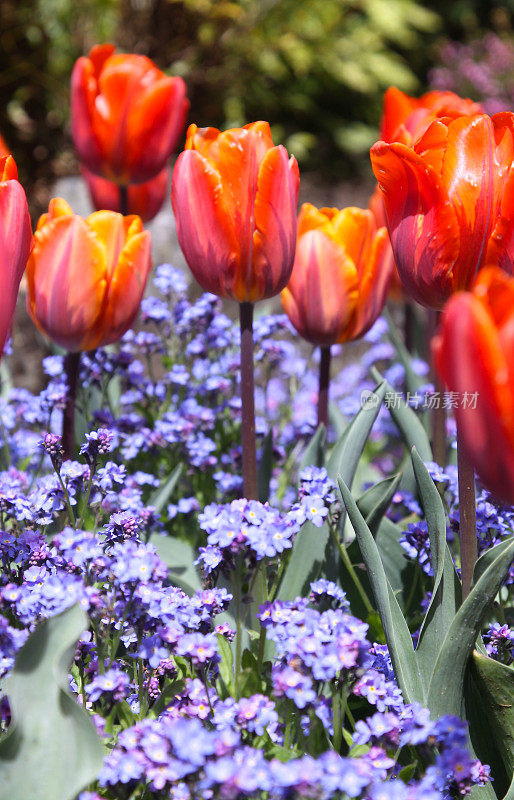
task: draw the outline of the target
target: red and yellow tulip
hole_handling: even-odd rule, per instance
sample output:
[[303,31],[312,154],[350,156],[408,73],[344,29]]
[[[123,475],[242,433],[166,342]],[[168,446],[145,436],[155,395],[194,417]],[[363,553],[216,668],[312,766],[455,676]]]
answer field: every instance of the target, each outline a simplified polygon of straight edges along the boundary
[[0,158],[0,356],[1,356],[10,327],[16,304],[20,282],[28,259],[32,242],[32,230],[25,192],[18,180],[17,166],[10,155]]
[[169,77],[159,70],[151,60],[144,56],[133,54],[116,54],[114,45],[105,44],[94,46],[88,57],[80,57],[74,67],[71,80],[71,124],[73,140],[81,162],[90,171],[121,185],[145,182],[155,177],[163,170],[181,135],[189,106],[184,81],[179,77]]
[[34,237],[34,246],[27,265],[28,294],[27,299],[28,312],[39,329],[59,345],[71,352],[88,350],[117,341],[132,324],[137,314],[151,266],[149,232],[145,231],[138,216],[123,216],[111,211],[95,212],[85,219],[75,214],[65,200],[57,198],[50,202],[49,211],[40,217]]
[[454,410],[461,439],[467,455],[485,486],[497,497],[509,503],[514,502],[514,279],[497,268],[491,267],[481,271],[472,292],[460,292],[450,299],[443,312],[440,329],[433,342],[434,359],[436,368],[449,390],[458,393]]
[[291,279],[281,295],[283,307],[297,331],[309,342],[324,347],[358,338],[372,326],[382,309],[386,299],[392,267],[387,231],[384,227],[378,229],[372,211],[349,207],[341,210],[330,208],[319,209],[310,204],[303,204],[299,215],[296,253]]
[[454,119],[460,116],[474,114],[483,112],[481,105],[470,100],[462,98],[458,95],[450,91],[431,91],[417,98],[408,95],[395,87],[390,87],[384,94],[380,133],[381,140],[388,142],[398,141],[406,144],[410,144],[421,136],[426,130],[434,119]]
[[514,115],[506,112],[490,117],[483,114],[433,121],[422,136],[412,144],[378,142],[371,149],[372,166],[383,195],[388,227],[395,260],[404,288],[415,300],[428,307],[441,308],[452,293],[470,287],[479,269],[490,263],[500,263],[504,269],[511,272],[514,260],[514,171],[512,167],[514,152]]
[[296,160],[289,156],[283,146],[274,146],[268,122],[255,122],[244,127],[221,132],[213,128],[200,129],[192,124],[188,130],[185,150],[178,158],[174,169],[172,185],[172,202],[180,245],[193,275],[204,290],[239,301],[252,303],[278,294],[288,282],[293,264],[296,234],[296,210],[299,185],[299,174]]

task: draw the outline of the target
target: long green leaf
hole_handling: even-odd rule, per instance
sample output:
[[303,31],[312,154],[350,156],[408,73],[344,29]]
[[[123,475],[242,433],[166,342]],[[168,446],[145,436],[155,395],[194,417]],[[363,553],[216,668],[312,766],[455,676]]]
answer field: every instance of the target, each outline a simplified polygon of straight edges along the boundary
[[78,638],[88,624],[86,615],[76,604],[62,613],[40,623],[20,651],[6,686],[13,718],[10,728],[0,744],[1,797],[11,800],[73,800],[84,787],[96,778],[102,766],[103,750],[94,726],[88,715],[70,694],[68,687],[68,671]]
[[421,628],[417,651],[422,675],[427,689],[430,684],[432,671],[448,630],[461,603],[462,594],[461,587],[446,540],[446,518],[441,497],[421,458],[413,447],[412,458],[415,477],[429,532],[432,565],[434,576],[434,582],[431,600]]
[[191,595],[201,590],[202,586],[199,574],[194,564],[195,558],[195,552],[189,543],[183,540],[169,536],[162,536],[158,534],[154,534],[150,536],[149,542],[154,545],[160,557],[168,567],[172,581],[186,592]]
[[296,537],[291,555],[277,594],[279,600],[292,600],[306,592],[310,583],[319,577],[324,560],[326,547],[330,534],[326,524],[319,528],[315,527],[312,523],[308,522],[303,525],[301,530]]
[[492,549],[500,548],[500,553],[484,572],[472,589],[455,616],[442,645],[433,671],[428,694],[428,706],[434,718],[445,714],[461,715],[463,706],[463,686],[465,669],[486,612],[498,591],[514,557],[514,535],[508,547],[503,546],[503,542]]
[[325,425],[321,423],[310,440],[302,454],[299,465],[299,470],[312,465],[320,467],[324,465],[324,452],[326,437],[326,430]]
[[160,487],[157,490],[152,496],[149,504],[155,507],[156,511],[159,512],[163,509],[168,502],[179,479],[182,472],[183,466],[182,464],[178,464],[171,473],[164,484]]
[[401,473],[385,479],[377,483],[364,492],[357,500],[357,506],[364,517],[367,525],[374,536],[376,535],[380,524],[388,508],[401,480]]
[[[402,394],[394,389],[389,383],[385,382],[387,401],[387,407],[409,451],[415,446],[423,461],[433,461],[433,456],[429,440],[423,424],[416,413],[406,402]],[[376,368],[372,368],[371,372],[376,381],[384,380]]]
[[339,477],[339,487],[350,519],[356,534],[364,560],[368,570],[368,575],[373,591],[383,627],[397,680],[407,702],[417,701],[423,703],[424,698],[422,684],[418,669],[410,631],[386,575],[377,545],[344,480]]

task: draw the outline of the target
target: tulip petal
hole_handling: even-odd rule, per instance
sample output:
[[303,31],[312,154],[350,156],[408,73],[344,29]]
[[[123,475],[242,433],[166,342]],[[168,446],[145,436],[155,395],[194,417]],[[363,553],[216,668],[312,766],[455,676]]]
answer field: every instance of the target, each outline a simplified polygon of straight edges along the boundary
[[403,144],[379,142],[371,150],[372,167],[383,192],[389,232],[395,260],[403,284],[411,296],[423,305],[440,308],[453,290],[452,271],[459,254],[459,232],[456,216],[446,193],[433,170],[425,164],[421,156]]
[[[489,489],[510,502],[514,502],[514,435],[512,399],[513,395],[508,386],[508,368],[493,319],[482,302],[470,293],[459,293],[452,298],[445,309],[442,320],[441,331],[434,341],[433,348],[436,366],[450,390],[459,392],[459,402],[454,411],[465,448],[481,479]],[[476,397],[476,408],[471,401],[465,408],[464,398]]]
[[90,215],[86,221],[90,229],[95,232],[104,249],[105,254],[104,258],[106,269],[106,277],[109,282],[116,267],[121,252],[126,242],[128,228],[132,220],[132,217],[124,217],[120,214],[106,210],[101,210]]
[[296,213],[299,184],[299,171],[295,158],[289,160],[287,152],[281,145],[268,151],[261,163],[258,178],[258,188],[255,200],[254,218],[253,251],[252,263],[246,274],[242,271],[240,278],[242,285],[238,296],[244,296],[251,301],[263,299],[273,296],[283,289],[289,279],[294,261],[296,238]]
[[151,237],[149,231],[142,231],[129,236],[120,254],[112,274],[105,296],[105,302],[96,327],[91,333],[87,345],[87,349],[106,345],[116,341],[131,327],[138,313],[151,267]]
[[281,296],[284,309],[290,318],[293,325],[304,338],[316,345],[331,345],[340,340],[358,301],[358,273],[355,265],[348,257],[342,247],[322,230],[311,230],[298,239],[295,261],[290,281]]
[[77,216],[60,216],[50,221],[36,233],[32,252],[27,265],[28,294],[27,308],[36,325],[52,339],[67,350],[74,351],[83,349],[83,342],[96,321],[103,304],[107,281],[104,248],[83,219]]
[[96,173],[101,173],[103,160],[101,144],[94,123],[95,117],[96,99],[98,92],[97,79],[95,75],[95,67],[89,58],[81,57],[76,62],[72,72],[71,81],[71,111],[70,115],[72,138],[80,160],[91,170]]
[[15,180],[0,181],[0,295],[2,299],[0,306],[0,356],[3,350],[16,304],[20,282],[29,256],[32,240],[32,231],[25,193],[21,185]]
[[172,184],[172,204],[176,222],[178,239],[187,262],[195,278],[205,291],[224,295],[226,286],[229,291],[234,279],[235,271],[239,262],[241,248],[232,225],[224,195],[219,173],[204,157],[194,150],[186,150],[178,158],[174,168]]
[[380,314],[386,301],[393,272],[393,262],[391,255],[389,237],[386,228],[380,228],[373,237],[369,254],[361,263],[359,271],[359,298],[352,316],[345,330],[344,342],[362,337],[372,326]]

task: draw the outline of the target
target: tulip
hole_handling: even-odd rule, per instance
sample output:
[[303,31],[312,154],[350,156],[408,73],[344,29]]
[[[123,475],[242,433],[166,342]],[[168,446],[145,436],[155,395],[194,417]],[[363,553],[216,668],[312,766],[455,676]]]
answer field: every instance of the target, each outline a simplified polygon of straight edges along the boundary
[[0,157],[0,287],[1,291],[0,312],[0,355],[1,357],[10,327],[16,304],[20,282],[28,259],[32,242],[32,228],[25,193],[17,178],[17,168],[12,156]]
[[195,278],[205,291],[239,301],[252,303],[278,294],[288,282],[294,260],[296,228],[296,209],[299,184],[298,166],[294,157],[289,158],[284,146],[274,146],[268,122],[256,122],[241,128],[220,132],[213,128],[198,129],[196,125],[190,125],[187,135],[186,149],[179,157],[174,168],[172,187],[172,202],[179,242],[187,262]]
[[[146,223],[155,217],[162,207],[166,194],[170,177],[170,169],[166,166],[157,176],[144,183],[128,185],[126,195],[127,213],[139,216]],[[91,172],[83,167],[82,173],[88,185],[89,190],[93,205],[98,210],[108,209],[120,213],[122,204],[121,187],[114,183]]]
[[162,171],[182,132],[189,106],[184,81],[179,77],[167,77],[146,56],[116,54],[112,44],[94,46],[88,57],[80,57],[73,68],[71,83],[71,121],[72,135],[81,163],[93,173],[123,186],[133,183],[143,183],[152,179]]
[[187,134],[186,149],[177,160],[172,179],[172,204],[176,222],[178,239],[187,262],[195,278],[205,291],[236,300],[240,303],[243,479],[245,496],[250,500],[258,497],[255,432],[253,358],[253,302],[277,295],[288,282],[293,265],[296,235],[296,210],[299,185],[299,174],[296,160],[288,155],[283,146],[274,146],[268,123],[262,121],[222,132],[212,128],[199,129],[195,124],[190,126]]
[[0,134],[0,158],[10,155],[10,151],[6,143]]
[[383,108],[380,129],[380,139],[387,142],[398,141],[408,145],[422,136],[433,120],[442,118],[453,119],[465,115],[471,115],[483,112],[481,105],[470,100],[465,99],[450,91],[430,91],[419,98],[411,97],[395,87],[391,87],[384,93]]
[[39,329],[60,346],[71,352],[90,350],[117,341],[133,323],[138,311],[151,265],[150,254],[150,233],[143,230],[141,219],[135,215],[126,217],[111,211],[97,211],[85,219],[74,214],[66,201],[57,198],[50,202],[49,211],[40,217],[34,237],[34,246],[27,265],[28,294],[27,301],[28,312]]
[[330,346],[359,338],[372,326],[382,309],[386,299],[392,268],[388,235],[385,227],[377,228],[373,212],[356,208],[335,209],[331,208],[318,209],[310,204],[303,204],[299,215],[296,252],[291,279],[281,295],[283,307],[292,323],[303,338],[322,349],[318,421],[326,424],[327,416]]
[[479,269],[494,260],[511,272],[514,260],[514,172],[511,167],[514,154],[514,114],[505,112],[491,117],[483,114],[433,121],[420,139],[412,144],[378,142],[371,148],[371,159],[374,172],[383,193],[387,220],[395,261],[404,287],[413,298],[423,305],[439,310],[452,293],[470,287]]
[[496,267],[487,267],[480,272],[472,292],[457,293],[448,303],[443,312],[439,331],[432,344],[436,369],[455,398],[455,414],[457,425],[457,445],[459,480],[459,527],[464,595],[469,591],[477,556],[476,507],[474,484],[474,469],[488,490],[500,500],[513,504],[514,498],[514,279]]
[[448,303],[442,315],[440,330],[433,342],[433,348],[436,368],[450,391],[456,392],[458,401],[454,411],[465,450],[485,486],[500,499],[509,503],[514,502],[514,279],[497,268],[489,267],[480,272],[472,292],[457,293]]

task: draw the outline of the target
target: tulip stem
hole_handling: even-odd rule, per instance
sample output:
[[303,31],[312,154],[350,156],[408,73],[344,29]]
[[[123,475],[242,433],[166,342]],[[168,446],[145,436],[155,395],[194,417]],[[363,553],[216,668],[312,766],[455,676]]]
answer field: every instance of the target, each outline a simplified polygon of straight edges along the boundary
[[327,429],[328,425],[328,413],[329,391],[330,375],[331,353],[331,347],[329,345],[320,347],[319,391],[318,392],[318,426],[322,423]]
[[[444,385],[441,381],[432,362],[431,374],[434,386],[435,398],[435,402],[432,412],[431,419],[432,449],[434,461],[440,466],[445,468],[447,460],[446,419],[446,410],[444,400]],[[427,328],[427,341],[429,352],[429,358],[431,358],[430,348],[432,340],[436,332],[440,314],[437,310],[430,309],[428,313]]]
[[66,354],[64,361],[64,368],[67,381],[67,392],[66,403],[63,414],[62,440],[62,444],[64,452],[64,459],[73,459],[74,451],[75,408],[80,361],[80,352]]
[[120,213],[125,217],[128,213],[128,185],[119,185],[120,201]]
[[473,576],[474,566],[478,556],[476,521],[475,477],[473,467],[464,449],[459,423],[457,426],[457,453],[458,475],[459,505],[459,528],[462,584],[463,600],[469,593]]
[[253,304],[249,302],[244,302],[239,305],[240,313],[241,347],[241,389],[242,411],[242,444],[243,484],[244,496],[248,499],[258,500],[258,490],[255,423],[254,388],[253,335]]

